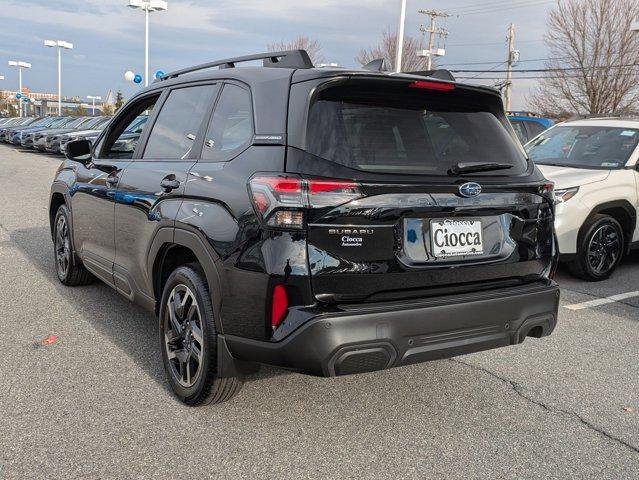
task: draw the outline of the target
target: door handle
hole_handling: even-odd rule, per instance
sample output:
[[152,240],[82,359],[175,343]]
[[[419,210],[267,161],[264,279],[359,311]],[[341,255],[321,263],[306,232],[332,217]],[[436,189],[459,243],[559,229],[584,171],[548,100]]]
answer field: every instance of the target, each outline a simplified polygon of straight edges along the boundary
[[168,176],[161,180],[160,185],[164,192],[168,193],[175,189],[179,188],[180,184],[179,180],[178,180],[173,176]]

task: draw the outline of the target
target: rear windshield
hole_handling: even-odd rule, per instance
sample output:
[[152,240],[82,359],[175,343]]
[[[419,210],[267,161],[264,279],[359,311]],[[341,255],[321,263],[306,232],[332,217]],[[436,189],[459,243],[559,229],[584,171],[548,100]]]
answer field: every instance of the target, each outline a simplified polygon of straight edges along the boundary
[[307,135],[307,152],[350,168],[371,172],[424,175],[448,175],[454,165],[467,162],[508,163],[512,168],[478,173],[473,175],[519,175],[527,170],[526,158],[509,133],[482,98],[488,94],[478,94],[458,88],[454,91],[440,92],[409,87],[409,83],[398,83],[389,88],[344,86],[330,88],[321,92],[310,108]]
[[573,126],[568,125],[556,127],[547,131],[526,146],[529,156],[535,163],[543,165],[552,165],[591,169],[612,169],[623,168],[636,147],[639,139],[639,131],[635,129],[597,126]]

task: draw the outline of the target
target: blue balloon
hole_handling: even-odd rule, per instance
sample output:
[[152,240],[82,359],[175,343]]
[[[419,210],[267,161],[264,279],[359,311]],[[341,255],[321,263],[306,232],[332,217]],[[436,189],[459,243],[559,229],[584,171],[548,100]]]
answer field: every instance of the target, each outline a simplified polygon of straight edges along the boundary
[[141,75],[140,74],[136,74],[133,80],[135,82],[133,83],[139,84],[141,83],[143,79]]
[[17,93],[16,95],[16,99],[18,99],[22,98],[22,94],[21,93]]
[[166,74],[161,70],[157,70],[159,71],[156,71],[154,77],[159,80],[161,78]]

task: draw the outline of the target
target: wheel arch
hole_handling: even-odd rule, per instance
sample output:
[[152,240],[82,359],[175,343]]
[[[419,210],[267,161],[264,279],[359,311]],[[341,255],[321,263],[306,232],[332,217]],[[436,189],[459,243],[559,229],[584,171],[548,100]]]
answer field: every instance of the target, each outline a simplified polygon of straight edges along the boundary
[[223,328],[221,318],[222,292],[219,271],[215,254],[209,251],[197,234],[185,230],[169,227],[158,230],[151,246],[147,262],[148,276],[152,279],[153,291],[153,296],[155,300],[155,312],[158,313],[164,284],[171,271],[184,264],[196,262],[202,267],[208,286],[215,315],[214,319],[218,333],[223,334]]
[[578,245],[581,245],[587,227],[595,216],[601,214],[611,216],[620,223],[624,231],[625,253],[629,251],[636,225],[637,219],[637,213],[635,208],[631,203],[626,200],[617,200],[603,203],[594,207],[580,228],[578,236]]
[[[51,189],[49,204],[49,221],[50,231],[53,239],[54,224],[56,213],[61,205],[65,204],[71,213],[71,204],[66,186],[66,185],[58,183],[54,183]],[[70,218],[69,221],[72,223],[74,219]]]

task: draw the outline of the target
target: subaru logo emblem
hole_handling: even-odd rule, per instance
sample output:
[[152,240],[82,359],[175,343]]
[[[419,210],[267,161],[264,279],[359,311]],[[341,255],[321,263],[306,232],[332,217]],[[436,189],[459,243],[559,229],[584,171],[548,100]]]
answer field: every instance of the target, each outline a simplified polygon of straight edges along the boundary
[[464,184],[459,187],[459,194],[462,196],[467,198],[474,197],[480,194],[482,190],[481,186],[477,183],[473,182],[469,182]]

